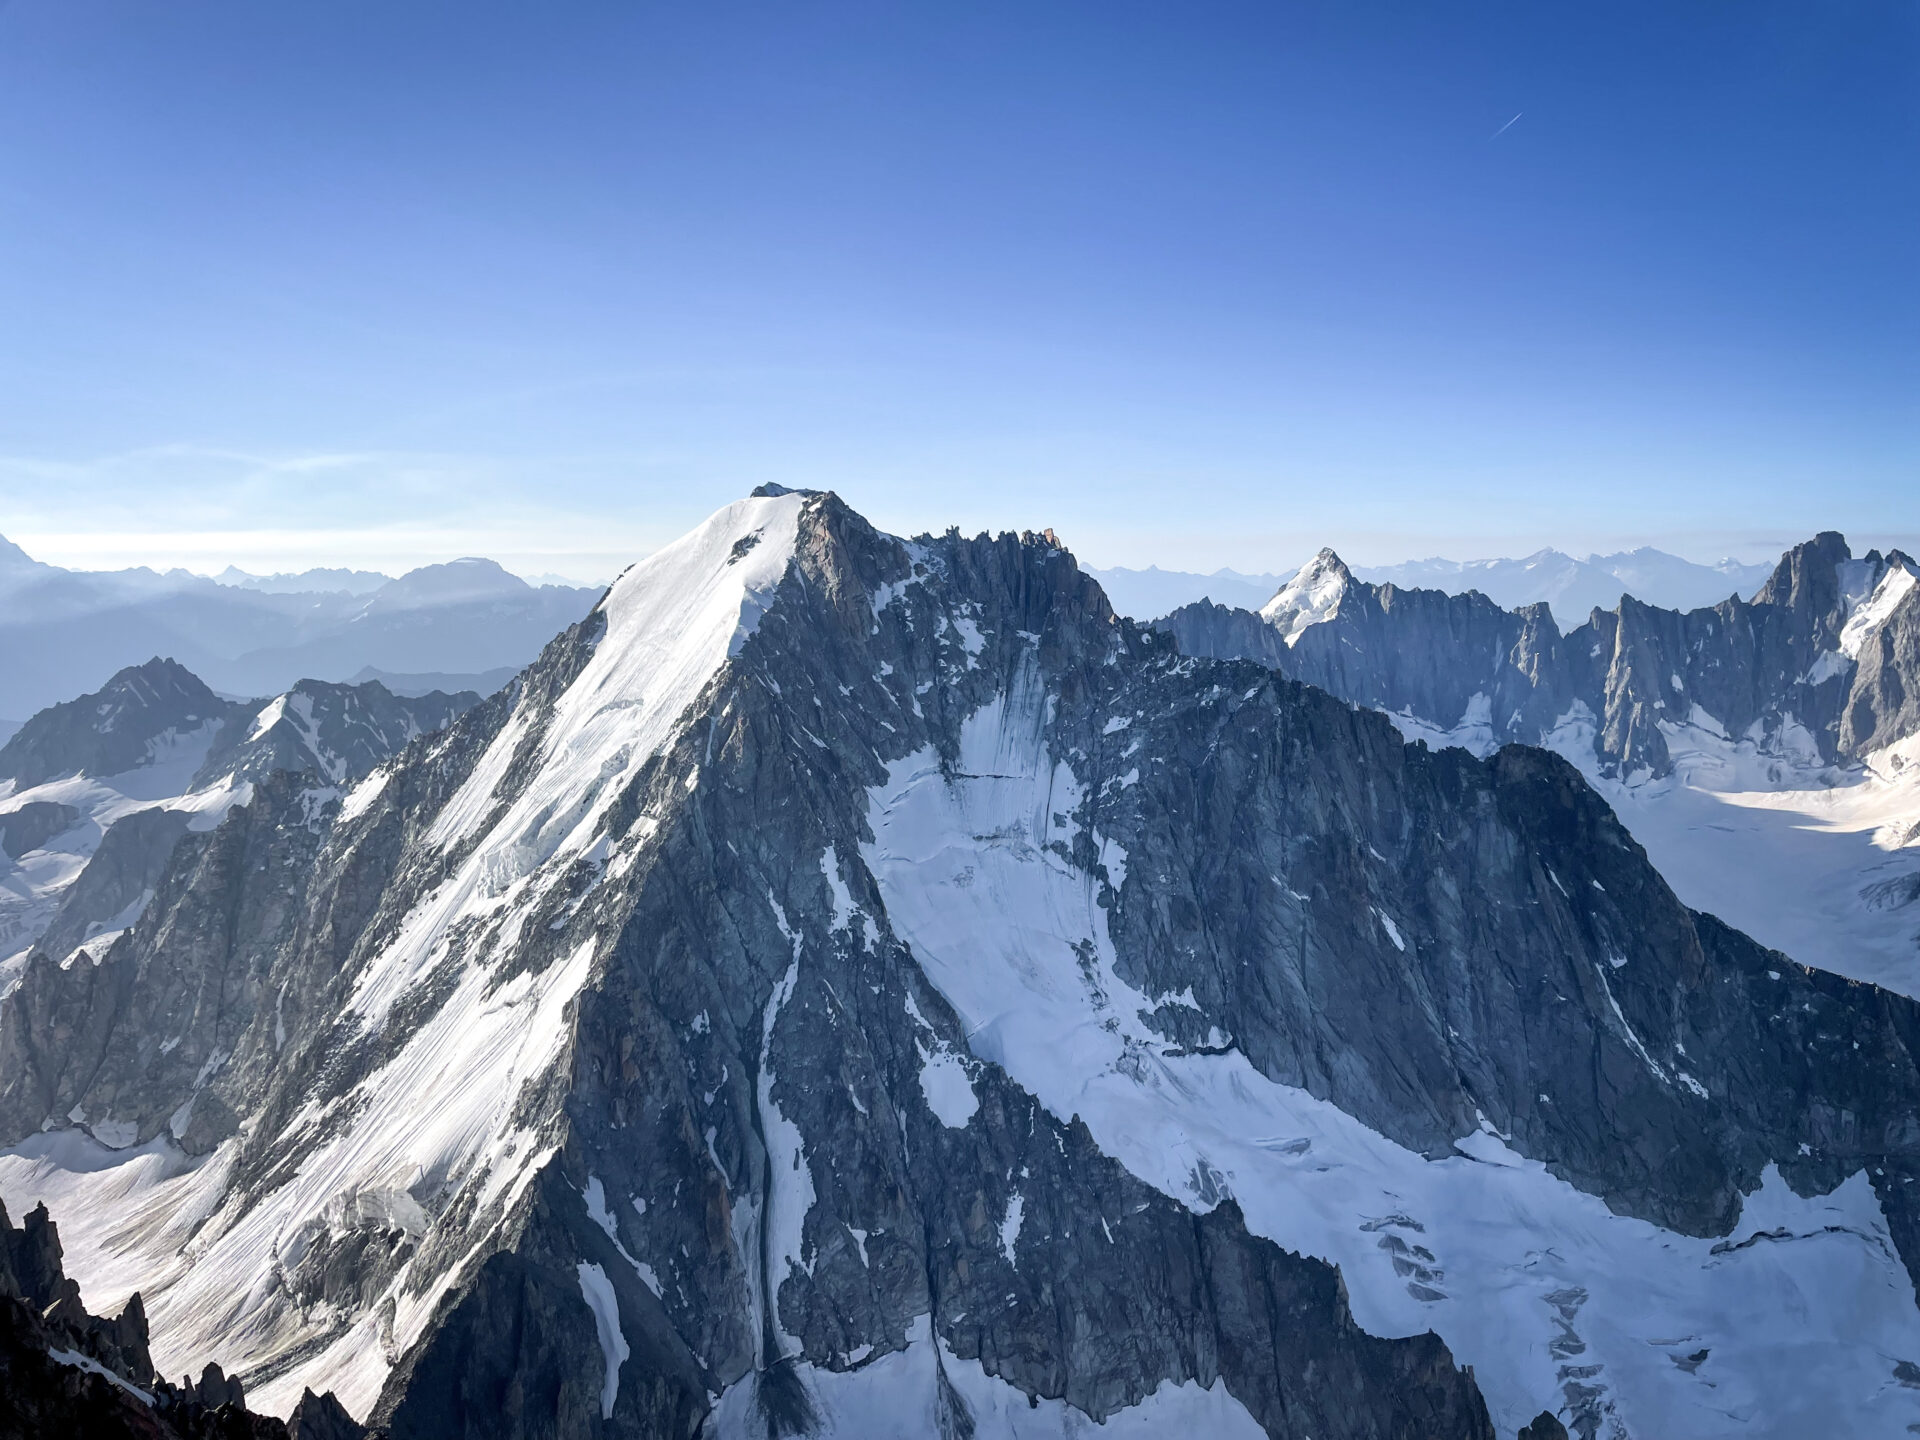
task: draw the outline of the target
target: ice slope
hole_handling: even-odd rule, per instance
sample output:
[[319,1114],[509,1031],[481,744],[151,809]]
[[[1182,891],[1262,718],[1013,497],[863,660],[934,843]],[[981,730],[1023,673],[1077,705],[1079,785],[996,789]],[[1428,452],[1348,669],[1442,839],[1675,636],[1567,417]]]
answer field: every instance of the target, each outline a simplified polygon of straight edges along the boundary
[[1772,1171],[1725,1241],[1698,1240],[1618,1216],[1486,1132],[1460,1137],[1458,1157],[1432,1162],[1387,1140],[1333,1106],[1261,1076],[1241,1054],[1177,1054],[1139,1018],[1159,1003],[1119,979],[1095,880],[1060,859],[1053,842],[1069,840],[1081,784],[1041,743],[1048,700],[1036,683],[1024,683],[965,722],[959,762],[944,773],[932,749],[897,762],[868,798],[873,840],[862,849],[896,931],[962,1018],[976,1055],[999,1064],[1062,1120],[1078,1114],[1102,1147],[1142,1179],[1200,1211],[1233,1194],[1255,1233],[1340,1265],[1358,1323],[1375,1335],[1405,1335],[1433,1328],[1475,1373],[1498,1427],[1509,1434],[1556,1397],[1610,1438],[1893,1434],[1920,1422],[1920,1392],[1895,1381],[1895,1362],[1920,1360],[1920,1310],[1866,1176],[1857,1174],[1827,1196],[1799,1200]]
[[[358,1416],[369,1412],[394,1361],[422,1332],[440,1298],[552,1151],[537,1126],[515,1110],[522,1089],[563,1055],[569,1006],[596,964],[593,939],[539,974],[523,971],[496,987],[495,968],[512,954],[530,899],[552,884],[595,838],[599,818],[641,766],[676,735],[687,710],[756,625],[793,556],[802,495],[743,500],[625,573],[604,598],[605,630],[593,656],[546,715],[524,700],[440,814],[429,839],[462,857],[448,880],[423,898],[356,978],[350,1008],[369,1031],[388,1024],[394,1004],[447,956],[452,926],[480,922],[448,1000],[388,1060],[334,1104],[303,1109],[290,1131],[301,1160],[265,1195],[227,1188],[236,1140],[192,1166],[161,1142],[138,1153],[87,1152],[76,1169],[39,1141],[0,1157],[0,1197],[69,1196],[55,1217],[80,1216],[86,1264],[75,1264],[90,1302],[111,1304],[98,1277],[113,1275],[144,1294],[162,1369],[215,1359],[231,1372],[284,1367],[249,1395],[256,1408],[284,1415],[307,1387],[332,1391]],[[277,1288],[273,1277],[322,1236],[342,1236],[368,1210],[423,1236],[450,1206],[471,1219],[419,1249],[375,1302],[352,1317],[303,1313]],[[496,798],[525,740],[545,721],[531,773],[509,803]],[[175,1205],[209,1216],[183,1265],[178,1229],[160,1222]]]
[[1561,751],[1583,768],[1685,904],[1714,914],[1803,963],[1920,998],[1920,761],[1920,735],[1871,755],[1863,766],[1841,771],[1724,733],[1712,717],[1697,713],[1686,723],[1662,726],[1676,767],[1670,777],[1637,785],[1598,776],[1589,753],[1571,744]]

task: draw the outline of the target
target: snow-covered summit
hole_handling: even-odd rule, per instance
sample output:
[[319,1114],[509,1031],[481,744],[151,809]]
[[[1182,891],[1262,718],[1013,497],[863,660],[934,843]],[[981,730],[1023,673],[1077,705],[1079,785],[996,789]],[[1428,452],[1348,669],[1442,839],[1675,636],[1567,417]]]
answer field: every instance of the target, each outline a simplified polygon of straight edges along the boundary
[[1338,614],[1340,604],[1354,579],[1338,555],[1331,548],[1323,548],[1287,582],[1259,612],[1261,617],[1281,631],[1282,640],[1290,647],[1308,627],[1331,619]]

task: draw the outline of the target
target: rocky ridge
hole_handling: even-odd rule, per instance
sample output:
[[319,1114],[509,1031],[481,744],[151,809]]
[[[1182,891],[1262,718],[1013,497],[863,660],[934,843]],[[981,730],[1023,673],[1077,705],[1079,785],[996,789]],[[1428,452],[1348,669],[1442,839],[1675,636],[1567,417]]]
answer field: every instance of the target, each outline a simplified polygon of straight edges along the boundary
[[1357,704],[1412,717],[1440,730],[1483,729],[1492,743],[1589,744],[1603,774],[1659,778],[1673,768],[1669,744],[1675,726],[1689,722],[1756,743],[1769,753],[1831,765],[1854,761],[1915,731],[1920,715],[1911,696],[1920,674],[1920,602],[1914,582],[1920,567],[1899,551],[1854,558],[1840,534],[1825,533],[1787,553],[1750,603],[1734,596],[1713,607],[1684,613],[1648,606],[1629,596],[1563,635],[1544,603],[1507,611],[1476,591],[1457,595],[1357,581],[1332,551],[1324,551],[1257,614],[1199,602],[1158,621],[1189,654],[1256,659]]

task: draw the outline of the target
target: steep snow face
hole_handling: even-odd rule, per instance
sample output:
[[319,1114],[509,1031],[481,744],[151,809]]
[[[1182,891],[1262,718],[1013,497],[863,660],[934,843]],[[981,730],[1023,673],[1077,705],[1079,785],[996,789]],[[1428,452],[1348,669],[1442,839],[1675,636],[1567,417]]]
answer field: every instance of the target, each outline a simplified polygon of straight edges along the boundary
[[[518,953],[527,912],[591,844],[605,860],[600,821],[627,782],[678,733],[687,710],[756,626],[793,557],[803,495],[741,501],[626,573],[605,598],[606,627],[591,657],[552,706],[527,695],[438,817],[426,841],[460,855],[450,877],[423,896],[355,979],[348,1010],[368,1035],[415,1023],[386,1059],[334,1102],[306,1104],[284,1137],[297,1157],[263,1194],[227,1186],[238,1139],[194,1165],[159,1144],[114,1163],[90,1156],[87,1172],[49,1181],[45,1146],[0,1159],[0,1186],[31,1163],[38,1186],[55,1186],[85,1212],[151,1214],[145,1197],[190,1193],[207,1221],[193,1236],[193,1264],[182,1264],[178,1236],[138,1224],[105,1230],[91,1263],[74,1267],[93,1297],[94,1275],[123,1276],[143,1293],[164,1367],[216,1360],[231,1371],[275,1372],[249,1394],[259,1409],[286,1414],[306,1387],[332,1391],[358,1416],[370,1412],[394,1360],[424,1332],[440,1299],[554,1151],[540,1117],[521,1110],[522,1099],[565,1053],[572,1002],[589,980],[597,958],[594,936],[543,968],[499,974]],[[291,1271],[314,1244],[339,1241],[369,1214],[418,1242],[381,1294],[352,1316],[304,1310],[265,1278]],[[603,1405],[612,1405],[624,1338],[595,1303],[608,1365]],[[416,1002],[428,976],[448,994],[425,1021],[394,1017],[397,1002]],[[587,1302],[603,1299],[604,1272],[581,1273]],[[542,735],[530,765],[521,750],[536,731]],[[498,798],[507,779],[524,782],[510,801]],[[354,796],[356,811],[373,803],[378,788]]]
[[1349,576],[1345,566],[1331,549],[1321,549],[1259,612],[1260,616],[1280,630],[1286,645],[1293,646],[1306,628],[1334,617],[1347,590]]
[[1915,576],[1902,564],[1895,561],[1881,578],[1870,595],[1853,607],[1839,640],[1840,649],[1847,657],[1856,659],[1867,638],[1883,623],[1914,588]]
[[1829,1195],[1801,1200],[1772,1171],[1726,1240],[1699,1240],[1618,1216],[1485,1131],[1459,1138],[1457,1158],[1433,1161],[1393,1143],[1332,1105],[1263,1077],[1241,1054],[1181,1053],[1141,1019],[1154,1003],[1118,977],[1100,883],[1062,858],[1082,784],[1043,744],[1049,699],[1031,674],[963,724],[958,762],[944,769],[931,747],[891,765],[888,780],[868,793],[873,840],[862,848],[895,930],[961,1017],[976,1055],[1000,1065],[1059,1118],[1081,1117],[1103,1149],[1142,1179],[1200,1212],[1233,1195],[1256,1234],[1340,1265],[1357,1321],[1371,1333],[1398,1337],[1435,1329],[1477,1377],[1499,1430],[1508,1434],[1547,1406],[1591,1421],[1596,1435],[1797,1436],[1809,1433],[1893,1433],[1920,1420],[1920,1393],[1895,1382],[1894,1361],[1920,1354],[1920,1310],[1866,1176],[1857,1174]]
[[[491,964],[513,950],[525,910],[596,837],[602,815],[629,779],[676,734],[684,713],[755,626],[792,560],[803,496],[740,501],[625,574],[606,597],[606,628],[591,659],[552,708],[532,778],[505,808],[493,798],[539,717],[526,706],[503,728],[438,819],[430,838],[443,846],[478,837],[452,881],[425,899],[358,979],[352,1004],[371,1029],[380,1027],[393,1004],[448,954],[450,929],[465,918],[499,922],[491,943],[469,959],[457,992],[391,1063],[362,1083],[349,1099],[353,1122],[302,1166],[300,1181],[268,1198],[231,1236],[236,1259],[299,1229],[344,1196],[414,1183],[406,1177],[440,1176],[443,1195],[477,1186],[483,1205],[496,1204],[522,1188],[549,1155],[533,1133],[516,1127],[512,1107],[524,1084],[554,1062],[564,1046],[566,1006],[590,977],[594,942],[587,941],[566,964],[492,988]],[[449,1266],[425,1288],[403,1270],[389,1292],[400,1304],[391,1339],[380,1339],[374,1313],[322,1353],[262,1389],[262,1405],[288,1408],[305,1384],[334,1389],[362,1415],[376,1398],[392,1356],[421,1331],[458,1266]],[[198,1342],[207,1353],[238,1349],[207,1333]],[[231,1274],[203,1298],[245,1290]],[[234,1354],[234,1362],[257,1366],[267,1356],[256,1349]]]
[[[669,736],[675,723],[715,673],[755,629],[792,559],[804,495],[793,494],[737,501],[688,534],[625,572],[602,602],[607,627],[593,658],[555,706],[538,765],[538,777],[508,814],[493,824],[488,844],[498,847],[529,846],[550,856],[588,820],[593,797],[608,798]],[[435,826],[434,840],[447,845],[475,833],[494,810],[494,796],[536,716],[523,713],[497,739]]]
[[[400,938],[359,978],[353,1006],[374,1023],[442,953],[448,927],[465,915],[513,915],[533,895],[537,871],[546,884],[595,839],[606,808],[631,778],[673,737],[687,708],[756,626],[793,557],[802,495],[740,501],[625,573],[605,597],[605,631],[588,663],[546,715],[523,703],[434,822],[429,841],[445,847],[476,839],[457,876],[411,916]],[[545,731],[531,779],[504,810],[496,799],[527,737],[544,722]]]
[[[1207,1436],[1211,1440],[1264,1440],[1265,1433],[1220,1381],[1208,1390],[1191,1381],[1177,1386],[1168,1380],[1139,1404],[1114,1413],[1100,1425],[1060,1400],[1033,1398],[987,1373],[978,1360],[961,1359],[933,1336],[927,1316],[913,1321],[905,1348],[843,1372],[806,1365],[797,1367],[819,1412],[819,1428],[807,1432],[815,1440],[869,1440],[873,1437],[973,1435],[990,1440],[1076,1440],[1097,1434],[1104,1440],[1159,1440],[1173,1436]],[[755,1400],[753,1376],[723,1393],[704,1433],[714,1440],[764,1440],[769,1427]]]

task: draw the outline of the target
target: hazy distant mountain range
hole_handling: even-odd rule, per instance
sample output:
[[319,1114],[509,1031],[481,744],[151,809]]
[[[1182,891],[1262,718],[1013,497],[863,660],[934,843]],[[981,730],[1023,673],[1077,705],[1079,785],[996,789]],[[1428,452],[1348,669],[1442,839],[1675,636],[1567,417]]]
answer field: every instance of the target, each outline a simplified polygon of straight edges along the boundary
[[[1623,593],[1657,607],[1684,611],[1713,605],[1735,593],[1749,599],[1771,572],[1772,564],[1745,564],[1727,558],[1709,566],[1648,547],[1579,559],[1550,548],[1525,557],[1456,561],[1436,557],[1387,566],[1351,566],[1350,574],[1369,583],[1459,593],[1478,591],[1508,609],[1545,600],[1563,629],[1577,626],[1596,608],[1613,609]],[[1091,569],[1120,613],[1143,619],[1156,618],[1205,597],[1217,604],[1257,610],[1286,582],[1288,575],[1249,575],[1226,569],[1207,574],[1149,569]]]
[[424,567],[394,579],[368,571],[330,570],[258,577],[230,569],[215,580],[178,570],[74,571],[36,561],[0,537],[0,716],[16,722],[55,702],[97,689],[119,670],[157,655],[173,657],[221,693],[239,696],[277,695],[303,679],[358,683],[377,678],[401,695],[434,689],[490,691],[531,660],[554,633],[582,618],[601,593],[598,588],[529,584],[487,559],[467,559]]
[[[399,695],[471,689],[487,694],[532,659],[546,639],[587,612],[601,588],[524,581],[487,559],[466,559],[417,569],[397,578],[366,570],[335,568],[259,576],[231,567],[212,579],[177,570],[74,571],[36,561],[0,536],[0,731],[49,704],[97,688],[121,668],[157,655],[172,655],[222,693],[245,696],[278,693],[304,678],[357,683],[376,678]],[[1690,610],[1758,589],[1771,567],[1724,560],[1711,566],[1643,548],[1580,560],[1551,548],[1520,559],[1457,561],[1434,558],[1381,567],[1352,567],[1353,576],[1371,583],[1485,594],[1506,609],[1546,600],[1563,628],[1579,624],[1593,608],[1610,609],[1624,593],[1665,609]],[[1120,613],[1151,620],[1202,598],[1237,608],[1258,609],[1288,580],[1285,574],[1196,573],[1148,568],[1091,569]]]

